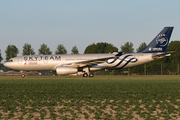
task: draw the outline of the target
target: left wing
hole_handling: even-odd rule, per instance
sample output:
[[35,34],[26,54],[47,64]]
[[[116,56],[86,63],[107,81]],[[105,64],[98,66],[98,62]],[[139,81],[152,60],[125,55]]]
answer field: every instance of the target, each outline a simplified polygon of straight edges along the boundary
[[77,68],[82,67],[86,67],[98,64],[106,62],[107,59],[109,59],[121,56],[122,54],[122,52],[119,53],[114,56],[110,57],[100,58],[88,60],[83,61],[79,62],[77,62],[67,65],[69,66]]
[[76,62],[69,65],[72,67],[76,67],[77,68],[81,67],[85,67],[94,65],[102,63],[106,61],[106,59],[115,58],[113,57],[105,57],[107,58],[102,58],[89,60],[78,62]]

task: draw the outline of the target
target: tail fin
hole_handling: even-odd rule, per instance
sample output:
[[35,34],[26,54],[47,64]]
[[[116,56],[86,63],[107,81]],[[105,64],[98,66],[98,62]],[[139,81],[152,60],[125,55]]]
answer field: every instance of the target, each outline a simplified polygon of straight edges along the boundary
[[172,32],[174,27],[164,27],[164,28],[152,41],[146,48],[139,52],[140,53],[151,53],[162,52],[166,52],[167,46],[168,46],[171,35]]

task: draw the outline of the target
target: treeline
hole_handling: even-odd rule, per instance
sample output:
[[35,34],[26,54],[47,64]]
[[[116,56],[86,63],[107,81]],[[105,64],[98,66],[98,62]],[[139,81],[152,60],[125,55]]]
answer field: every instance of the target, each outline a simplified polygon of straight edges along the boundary
[[[115,75],[126,74],[149,74],[153,75],[170,74],[178,74],[179,76],[179,72],[180,52],[180,41],[171,41],[168,46],[167,49],[167,51],[175,51],[175,53],[172,53],[172,55],[156,61],[143,65],[127,69],[119,70],[100,71],[96,71],[95,74],[111,74]],[[91,53],[108,53],[119,52],[130,53],[135,52],[133,47],[133,43],[129,42],[127,42],[123,45],[120,46],[120,50],[112,44],[100,42],[95,44],[96,43],[91,44],[85,48],[84,53],[84,54]],[[16,57],[19,52],[18,48],[14,45],[8,45],[5,51],[6,55],[5,61],[6,59],[6,61],[13,57]],[[31,44],[25,43],[23,47],[22,55],[33,55],[35,54],[34,50],[31,46]],[[38,54],[52,54],[52,52],[49,47],[46,44],[42,44],[38,50]],[[57,50],[53,53],[58,54],[67,54],[67,51],[65,47],[61,44],[60,44],[57,46]],[[142,50],[147,46],[145,42],[142,42],[136,51],[137,52],[138,52]],[[79,52],[77,46],[73,46],[72,51],[71,49],[71,54],[79,54]],[[1,55],[1,49],[0,52],[0,63],[3,59]]]
[[[86,47],[85,51],[84,49],[84,54],[91,53],[109,53],[118,52],[118,48],[112,45],[112,44],[100,42],[96,44],[94,44],[94,43]],[[19,49],[14,45],[8,45],[5,51],[6,55],[5,61],[8,61],[10,58],[15,57],[19,54]],[[25,43],[23,47],[22,55],[32,55],[36,54],[34,50],[31,46],[31,44]],[[38,54],[49,55],[47,54],[52,54],[52,52],[49,47],[45,44],[42,44],[38,50]],[[130,42],[128,42],[121,46],[121,52],[134,52],[133,44]],[[57,50],[53,53],[58,54],[67,54],[67,51],[65,47],[61,44],[60,43],[57,47]],[[79,54],[79,52],[77,46],[73,46],[73,48],[71,50],[71,54]],[[0,51],[0,62],[4,59],[1,55],[1,48]]]
[[[18,48],[14,45],[8,45],[5,51],[6,55],[6,59],[4,60],[8,61],[10,58],[15,57],[16,57],[19,52]],[[25,43],[23,47],[22,55],[35,55],[35,51],[34,50],[31,46],[31,44]],[[52,54],[52,50],[51,52],[50,49],[46,44],[42,44],[38,50],[38,54],[49,55],[47,54]],[[57,51],[56,49],[55,54],[67,54],[67,50],[65,48],[62,44],[59,44],[57,47]],[[74,46],[71,51],[73,52],[70,54],[79,54],[79,52],[76,46]],[[1,55],[1,49],[0,51],[0,63],[3,59]]]

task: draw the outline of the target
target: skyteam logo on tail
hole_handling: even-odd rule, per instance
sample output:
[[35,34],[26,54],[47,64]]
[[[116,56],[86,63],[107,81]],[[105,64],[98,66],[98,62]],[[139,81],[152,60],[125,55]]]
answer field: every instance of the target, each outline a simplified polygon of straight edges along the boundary
[[160,44],[158,45],[162,47],[167,45],[168,43],[168,41],[165,34],[161,34],[157,36],[156,39],[156,43],[157,45]]

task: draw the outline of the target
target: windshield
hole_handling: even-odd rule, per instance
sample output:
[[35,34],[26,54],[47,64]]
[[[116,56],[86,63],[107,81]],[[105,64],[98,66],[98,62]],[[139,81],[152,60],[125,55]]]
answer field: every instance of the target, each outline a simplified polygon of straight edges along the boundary
[[13,62],[13,60],[9,60],[6,62]]

